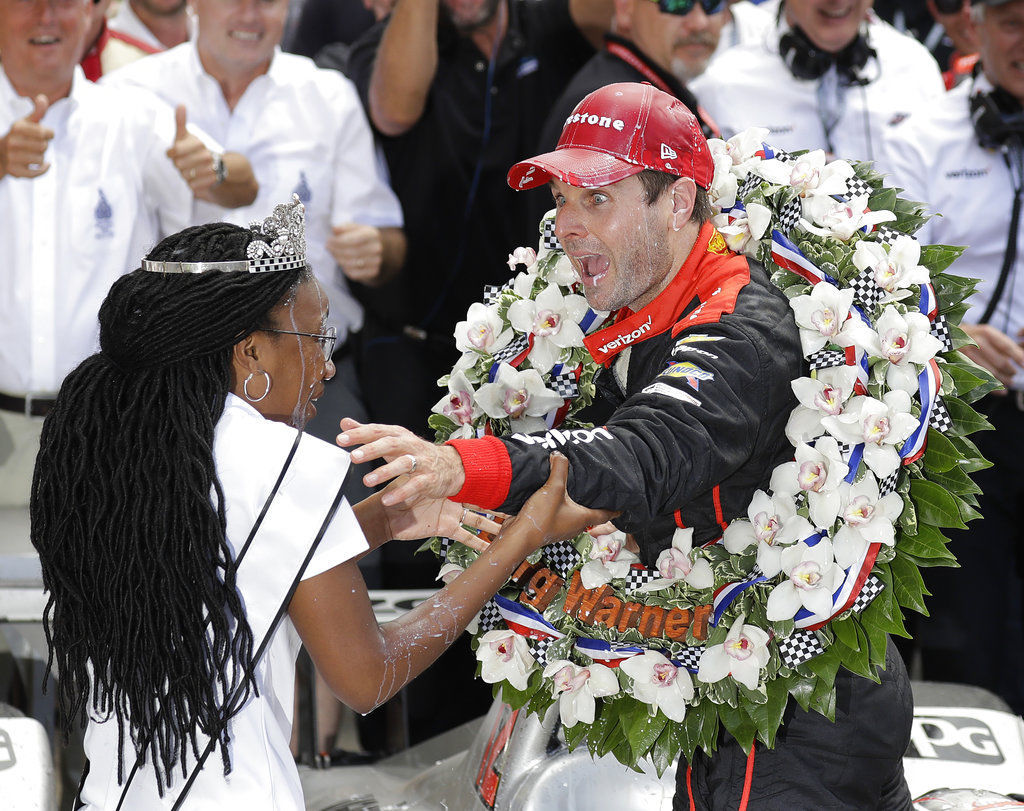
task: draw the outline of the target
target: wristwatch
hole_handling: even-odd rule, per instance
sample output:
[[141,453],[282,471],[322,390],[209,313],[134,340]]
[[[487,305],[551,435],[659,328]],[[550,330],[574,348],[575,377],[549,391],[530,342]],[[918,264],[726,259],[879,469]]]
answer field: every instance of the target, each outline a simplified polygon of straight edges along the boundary
[[212,153],[213,169],[218,185],[224,182],[227,178],[228,173],[227,168],[221,153]]

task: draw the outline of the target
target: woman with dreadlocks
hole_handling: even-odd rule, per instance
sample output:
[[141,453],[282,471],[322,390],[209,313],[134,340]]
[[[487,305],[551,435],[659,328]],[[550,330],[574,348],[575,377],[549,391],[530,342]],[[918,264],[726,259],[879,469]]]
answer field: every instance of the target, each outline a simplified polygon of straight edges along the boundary
[[67,377],[43,430],[31,501],[32,534],[49,594],[45,615],[51,661],[59,675],[59,706],[65,728],[85,722],[87,763],[78,806],[92,809],[205,807],[301,810],[303,793],[289,748],[295,660],[301,638],[334,693],[362,713],[385,701],[439,656],[530,551],[607,517],[581,509],[565,496],[566,460],[553,460],[551,479],[501,531],[473,566],[429,601],[394,622],[378,627],[355,558],[385,540],[442,534],[480,544],[463,526],[497,532],[498,526],[450,501],[386,508],[376,495],[351,508],[339,495],[349,462],[347,452],[301,433],[333,368],[324,292],[305,264],[301,203],[278,207],[258,231],[220,224],[193,227],[161,241],[137,270],[115,282],[100,310],[100,350]]

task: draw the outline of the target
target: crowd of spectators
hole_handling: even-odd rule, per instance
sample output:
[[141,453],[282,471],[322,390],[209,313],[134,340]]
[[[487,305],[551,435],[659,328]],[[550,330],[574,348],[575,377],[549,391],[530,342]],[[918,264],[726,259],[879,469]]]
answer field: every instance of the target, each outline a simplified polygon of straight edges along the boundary
[[[728,137],[750,126],[766,126],[771,144],[786,149],[823,149],[832,157],[875,160],[899,186],[948,216],[933,221],[924,240],[969,246],[958,271],[983,279],[968,320],[979,346],[973,357],[996,373],[1010,391],[985,403],[999,438],[984,449],[1000,456],[988,480],[998,499],[981,504],[987,520],[952,547],[970,569],[940,582],[943,596],[922,675],[972,681],[1002,693],[1019,713],[1024,700],[1005,680],[1004,651],[1021,652],[1020,425],[1024,404],[1021,306],[1013,292],[1024,263],[1015,241],[1020,229],[1024,0],[889,2],[866,0],[740,0],[290,0],[109,0],[0,0],[0,499],[6,504],[26,504],[40,427],[64,375],[96,347],[96,309],[114,278],[132,268],[159,238],[189,225],[224,219],[245,225],[295,193],[306,205],[310,263],[330,297],[331,323],[338,329],[337,369],[311,430],[330,440],[342,415],[399,424],[424,434],[437,383],[456,358],[451,331],[485,286],[507,280],[506,256],[517,245],[536,245],[538,217],[551,203],[543,189],[516,195],[504,181],[515,160],[551,148],[575,103],[593,89],[617,81],[648,81],[686,103],[709,134]],[[391,544],[374,585],[428,586],[434,566]],[[990,636],[976,637],[972,606],[994,577],[1004,598]],[[996,135],[980,134],[970,112],[988,103]],[[991,573],[989,541],[998,534],[1008,560]],[[949,654],[968,638],[980,639],[969,656]],[[480,707],[453,690],[469,713]]]

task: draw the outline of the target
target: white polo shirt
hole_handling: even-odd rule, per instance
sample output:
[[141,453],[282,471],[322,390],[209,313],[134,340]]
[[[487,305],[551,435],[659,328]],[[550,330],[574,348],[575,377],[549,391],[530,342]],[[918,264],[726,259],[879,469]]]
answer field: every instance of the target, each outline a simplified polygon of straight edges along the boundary
[[[255,670],[259,695],[250,695],[240,711],[229,723],[232,772],[225,778],[219,749],[211,754],[188,796],[184,808],[263,811],[301,811],[305,807],[298,772],[289,748],[294,702],[295,663],[301,640],[286,613]],[[238,568],[237,585],[253,635],[253,651],[259,648],[323,522],[350,463],[346,451],[308,435],[302,438],[297,452],[261,526]],[[235,395],[228,395],[226,409],[216,428],[213,451],[217,474],[224,492],[228,542],[236,559],[279,474],[295,437],[295,429],[263,418],[256,410]],[[85,752],[91,767],[81,795],[87,809],[114,809],[124,787],[117,784],[118,729],[115,717],[107,720],[90,719],[85,735]],[[343,501],[301,578],[306,580],[359,555],[368,545],[348,501]],[[172,808],[184,783],[179,766],[172,789],[159,798],[152,758],[134,777],[123,807],[143,811]],[[128,745],[124,755],[126,776],[136,758]],[[208,740],[199,736],[200,752]],[[188,771],[195,765],[195,758],[189,758]]]
[[333,225],[352,222],[379,227],[403,226],[400,204],[383,177],[375,152],[372,134],[353,84],[337,71],[319,69],[307,58],[276,50],[268,72],[253,80],[233,110],[229,110],[218,82],[203,70],[195,43],[187,43],[139,61],[105,76],[102,83],[116,87],[133,86],[150,89],[171,105],[186,104],[191,122],[196,124],[228,150],[244,154],[251,163],[260,187],[256,201],[250,206],[230,210],[197,200],[193,214],[194,224],[222,220],[245,225],[269,216],[274,206],[297,194],[306,207],[307,258],[331,299],[330,321],[339,331],[339,342],[362,325],[362,310],[349,291],[347,280],[325,246]]
[[[121,0],[117,12],[108,22],[109,28],[132,37],[162,51],[166,48],[160,41],[137,15],[134,11],[129,0]],[[186,10],[189,39],[195,38],[195,20],[190,8]]]
[[[828,148],[826,125],[829,115],[819,104],[819,87],[829,76],[816,80],[795,79],[779,54],[779,39],[786,26],[773,24],[760,40],[731,48],[713,61],[706,71],[689,85],[726,137],[754,126],[769,128],[769,144],[786,150]],[[836,157],[862,160],[879,158],[887,128],[905,117],[919,101],[940,96],[944,91],[941,74],[931,54],[919,43],[874,16],[868,26],[868,40],[878,55],[863,68],[867,85],[839,88],[829,95],[837,120],[831,127],[831,141]]]
[[[67,373],[98,348],[98,308],[114,279],[138,266],[140,259],[162,237],[189,225],[192,193],[165,154],[175,138],[173,112],[163,104],[136,91],[126,94],[92,84],[77,67],[69,96],[52,104],[41,122],[56,133],[45,154],[50,170],[33,180],[7,176],[0,180],[0,257],[0,391],[17,395],[54,393]],[[32,111],[32,100],[18,96],[0,66],[0,134]]]
[[[880,169],[890,175],[889,184],[905,188],[904,197],[925,202],[931,212],[938,213],[915,234],[922,244],[932,243],[967,247],[964,253],[951,268],[952,273],[980,280],[964,322],[975,323],[986,309],[1002,267],[1012,207],[1014,184],[1002,150],[981,148],[970,120],[969,99],[973,89],[990,90],[991,86],[983,75],[976,80],[962,83],[931,104],[919,109],[889,135]],[[1017,257],[989,324],[1014,338],[1024,326],[1024,217],[1017,232]],[[1024,372],[1017,372],[1012,387],[1024,391]]]

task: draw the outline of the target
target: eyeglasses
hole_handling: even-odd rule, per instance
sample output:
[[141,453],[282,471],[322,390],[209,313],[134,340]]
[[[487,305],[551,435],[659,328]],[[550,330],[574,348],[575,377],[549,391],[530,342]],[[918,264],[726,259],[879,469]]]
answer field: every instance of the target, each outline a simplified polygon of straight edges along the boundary
[[652,0],[652,2],[656,2],[661,12],[682,16],[687,14],[699,3],[706,14],[710,15],[719,13],[723,8],[725,4],[725,0]]
[[310,337],[317,339],[326,360],[329,361],[332,356],[337,336],[337,331],[335,327],[331,326],[326,328],[325,332],[321,334],[268,328],[261,329],[261,331]]

